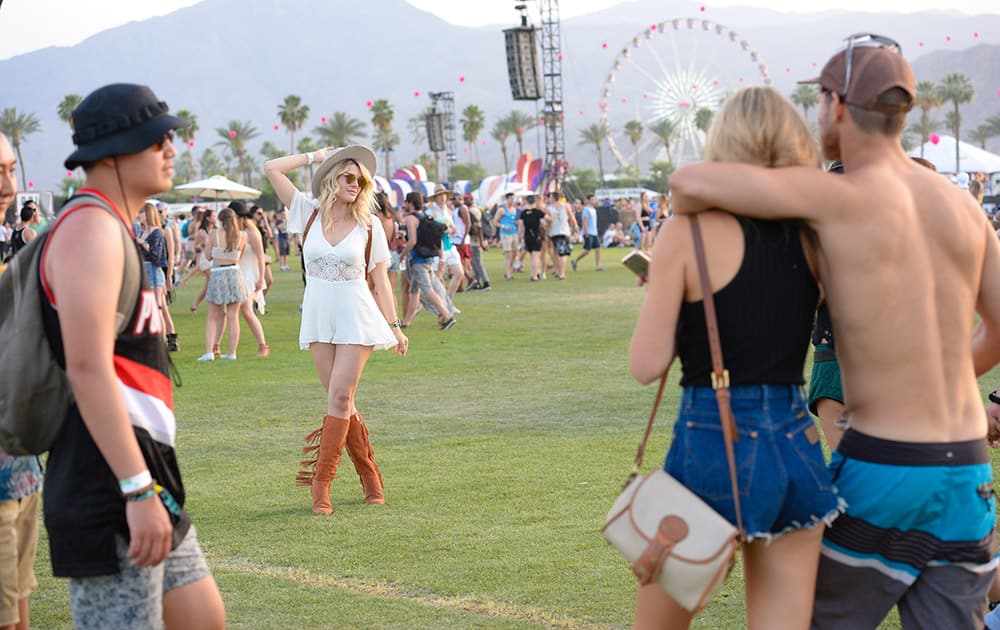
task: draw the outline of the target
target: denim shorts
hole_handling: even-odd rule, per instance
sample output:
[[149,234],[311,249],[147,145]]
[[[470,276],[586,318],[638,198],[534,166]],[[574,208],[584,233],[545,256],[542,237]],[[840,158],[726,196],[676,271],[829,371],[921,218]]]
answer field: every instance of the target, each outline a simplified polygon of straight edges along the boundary
[[152,263],[148,262],[144,262],[144,266],[152,288],[164,287],[166,284],[166,278],[163,269],[158,267],[154,267]]
[[[798,385],[750,385],[730,387],[732,405],[739,436],[734,448],[744,533],[748,539],[773,539],[785,533],[831,522],[845,507],[838,497],[825,464],[817,430]],[[734,525],[736,520],[729,472],[715,392],[710,387],[688,387],[683,390],[678,417],[673,429],[673,439],[663,469],[686,486]]]

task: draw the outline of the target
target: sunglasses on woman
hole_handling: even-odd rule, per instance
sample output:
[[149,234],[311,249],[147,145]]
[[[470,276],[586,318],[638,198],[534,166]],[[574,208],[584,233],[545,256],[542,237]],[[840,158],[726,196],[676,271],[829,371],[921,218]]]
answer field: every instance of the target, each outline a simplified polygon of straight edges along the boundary
[[359,175],[357,176],[352,173],[345,173],[343,175],[347,184],[354,184],[356,181],[359,188],[365,188],[369,183],[367,179]]

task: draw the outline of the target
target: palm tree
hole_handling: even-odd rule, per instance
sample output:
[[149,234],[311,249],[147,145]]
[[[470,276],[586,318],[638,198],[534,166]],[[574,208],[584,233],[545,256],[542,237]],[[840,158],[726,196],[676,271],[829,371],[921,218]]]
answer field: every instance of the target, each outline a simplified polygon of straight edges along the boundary
[[479,164],[478,142],[478,138],[485,125],[485,114],[482,109],[475,105],[469,105],[463,110],[460,122],[463,133],[463,140],[467,143],[472,145],[474,151],[475,163]]
[[500,143],[504,164],[504,173],[509,173],[509,159],[506,145],[506,141],[510,136],[512,131],[509,125],[509,121],[508,117],[504,117],[497,120],[490,133],[491,137]]
[[518,146],[518,157],[524,154],[523,147],[523,135],[525,131],[534,127],[537,125],[537,119],[530,115],[518,110],[513,110],[506,117],[508,126],[511,132],[515,135]]
[[588,127],[580,130],[580,139],[577,146],[591,145],[596,149],[598,161],[600,180],[602,186],[605,181],[605,177],[602,152],[603,146],[607,136],[607,126],[603,122],[592,124]]
[[915,106],[919,108],[921,112],[919,127],[921,139],[921,159],[924,155],[924,144],[928,141],[930,134],[936,131],[936,127],[940,125],[940,121],[933,121],[930,117],[932,110],[940,108],[943,103],[940,90],[932,81],[921,81],[916,84]]
[[707,133],[714,117],[714,111],[706,107],[703,107],[695,112],[695,126],[703,133]]
[[953,106],[953,133],[955,140],[955,173],[960,171],[959,145],[961,118],[959,114],[959,106],[974,101],[975,89],[966,75],[958,73],[952,73],[947,75],[942,79],[940,87],[941,101],[946,102],[951,102]]
[[325,146],[342,147],[354,144],[359,138],[363,136],[366,124],[362,121],[351,116],[344,112],[337,111],[324,124],[316,127],[312,130],[319,138],[321,144]]
[[986,148],[986,142],[991,138],[998,135],[997,130],[992,127],[989,123],[984,123],[977,126],[973,131],[969,132],[969,138],[974,142],[978,143],[980,147],[985,150]]
[[637,185],[639,174],[641,172],[639,162],[639,152],[638,145],[642,137],[644,129],[642,122],[638,120],[632,120],[625,123],[625,132],[632,146],[635,153],[635,164],[637,175]]
[[371,106],[372,122],[375,131],[373,139],[377,150],[384,151],[385,177],[389,179],[391,171],[391,152],[400,142],[399,136],[393,131],[392,126],[394,115],[394,109],[387,99],[376,99]]
[[74,93],[64,95],[64,98],[57,107],[57,113],[59,118],[70,126],[73,131],[72,113],[82,101],[82,97]]
[[663,142],[668,160],[672,165],[673,161],[671,151],[671,147],[672,141],[676,132],[676,128],[672,121],[667,118],[664,118],[648,129],[653,133]]
[[293,153],[295,144],[294,140],[295,132],[303,127],[308,116],[310,108],[306,105],[303,105],[301,97],[294,95],[287,95],[282,103],[278,107],[279,119],[288,131],[290,135],[289,153]]
[[207,177],[223,173],[225,169],[222,163],[212,149],[208,148],[203,152],[199,161],[199,166],[202,176]]
[[251,185],[251,179],[253,167],[246,149],[247,142],[260,135],[257,129],[248,121],[231,120],[226,128],[221,127],[216,129],[217,133],[223,139],[215,144],[227,147],[237,160],[237,171],[242,174],[245,185]]
[[791,95],[791,101],[796,105],[802,107],[805,119],[808,120],[808,111],[818,105],[818,90],[814,85],[802,84]]
[[[426,110],[410,118],[407,123],[407,130],[410,132],[415,151],[418,155],[421,152],[423,143],[426,139],[426,124],[427,116],[431,110],[429,106]],[[419,158],[416,159],[419,163]]]
[[16,153],[22,177],[22,190],[27,190],[27,184],[26,169],[20,149],[21,145],[29,135],[41,131],[41,125],[34,113],[18,112],[16,108],[9,107],[0,112],[0,132],[7,136]]
[[198,124],[196,115],[185,109],[177,110],[177,116],[187,121],[189,126],[183,128],[179,128],[176,132],[185,145],[185,154],[184,158],[187,163],[189,174],[193,179],[196,175],[191,147],[195,136],[200,129]]

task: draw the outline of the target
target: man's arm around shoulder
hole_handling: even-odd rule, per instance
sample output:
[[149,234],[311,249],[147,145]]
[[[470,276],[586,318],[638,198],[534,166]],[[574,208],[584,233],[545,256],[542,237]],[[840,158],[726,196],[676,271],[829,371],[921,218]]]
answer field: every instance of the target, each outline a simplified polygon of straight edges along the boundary
[[679,214],[692,214],[713,208],[718,208],[737,214],[763,219],[803,219],[811,223],[817,223],[838,213],[852,193],[845,177],[826,173],[817,168],[797,166],[792,167],[772,168],[736,163],[703,162],[682,167],[670,176],[670,185],[673,209]]

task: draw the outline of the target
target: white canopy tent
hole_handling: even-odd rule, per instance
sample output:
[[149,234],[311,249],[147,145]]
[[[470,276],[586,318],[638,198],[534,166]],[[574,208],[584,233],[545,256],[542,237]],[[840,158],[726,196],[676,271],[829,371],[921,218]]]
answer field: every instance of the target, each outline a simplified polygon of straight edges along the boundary
[[[959,161],[957,170],[955,162],[955,138],[948,135],[940,135],[938,145],[928,142],[923,145],[923,157],[933,163],[939,173],[955,174],[959,169],[963,172],[975,172],[993,173],[1000,172],[1000,156],[984,150],[965,142],[959,141]],[[921,155],[920,147],[909,152],[910,156],[917,157]]]

